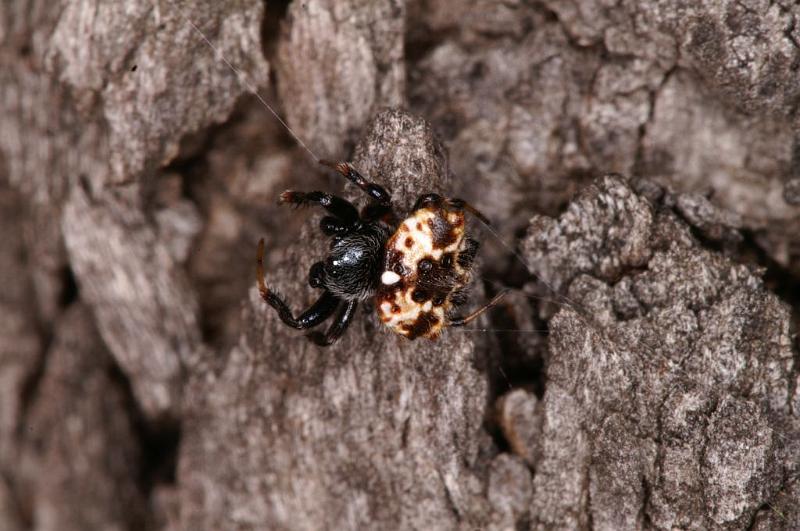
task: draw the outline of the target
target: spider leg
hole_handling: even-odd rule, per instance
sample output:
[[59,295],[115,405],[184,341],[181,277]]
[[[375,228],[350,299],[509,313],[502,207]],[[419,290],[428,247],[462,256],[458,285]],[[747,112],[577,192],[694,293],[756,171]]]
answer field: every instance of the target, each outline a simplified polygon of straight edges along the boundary
[[479,242],[471,238],[467,238],[465,242],[465,247],[458,255],[458,263],[462,268],[467,269],[471,268],[480,246]]
[[490,301],[466,316],[453,316],[448,319],[447,326],[455,326],[453,327],[463,326],[471,322],[482,314],[487,310],[496,305],[506,293],[506,290],[498,294]]
[[349,225],[355,224],[359,219],[358,211],[349,201],[334,195],[319,191],[303,192],[287,190],[282,193],[278,201],[279,204],[289,204],[299,206],[307,206],[313,204],[319,205],[325,209],[336,218]]
[[486,225],[491,225],[491,224],[487,217],[484,215],[477,209],[462,199],[456,198],[452,198],[447,200],[448,206],[449,206],[458,210],[464,210],[470,213],[476,217]]
[[440,207],[444,201],[443,197],[438,194],[430,193],[419,196],[412,209],[412,211],[415,211],[425,207]]
[[335,163],[331,161],[323,160],[319,160],[320,164],[334,169],[344,176],[344,177],[357,186],[364,192],[374,200],[381,204],[389,205],[391,201],[391,196],[382,186],[368,181],[356,170],[346,162]]
[[[257,279],[259,291],[264,301],[277,311],[279,318],[287,325],[296,329],[305,329],[315,326],[331,316],[339,305],[340,300],[328,291],[323,292],[316,302],[303,312],[299,317],[295,318],[287,304],[276,294],[267,287],[264,276],[263,256],[264,252],[264,242],[262,238],[258,243],[257,262]],[[316,264],[312,268],[312,277],[316,267]],[[313,278],[309,282],[316,282]]]
[[311,332],[306,335],[310,341],[320,346],[328,346],[336,342],[343,333],[348,327],[352,321],[358,304],[358,300],[352,300],[345,303],[341,308],[335,317],[333,322],[329,328],[324,334],[318,331]]
[[361,219],[366,222],[383,221],[391,225],[395,225],[397,221],[391,206],[387,204],[382,204],[370,203],[361,209]]
[[458,307],[464,305],[467,301],[469,297],[469,289],[463,288],[455,291],[450,295],[449,300],[453,307]]
[[324,270],[324,263],[320,261],[313,264],[310,269],[309,274],[309,285],[313,288],[323,288]]

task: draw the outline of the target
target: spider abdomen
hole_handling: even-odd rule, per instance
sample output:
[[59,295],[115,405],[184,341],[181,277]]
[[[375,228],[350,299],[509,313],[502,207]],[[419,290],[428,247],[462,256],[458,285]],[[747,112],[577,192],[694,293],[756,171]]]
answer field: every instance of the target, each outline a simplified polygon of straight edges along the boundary
[[454,305],[454,297],[469,283],[470,273],[465,260],[461,260],[462,253],[466,252],[465,219],[462,210],[450,208],[443,202],[437,205],[419,208],[403,221],[387,242],[384,268],[376,295],[376,306],[381,321],[399,334],[411,339],[422,337],[434,340],[447,324],[447,315]]

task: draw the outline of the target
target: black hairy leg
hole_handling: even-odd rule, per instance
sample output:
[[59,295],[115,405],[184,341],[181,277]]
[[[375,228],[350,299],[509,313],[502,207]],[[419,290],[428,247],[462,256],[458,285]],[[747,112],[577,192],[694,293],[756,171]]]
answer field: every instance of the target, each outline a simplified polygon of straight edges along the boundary
[[310,269],[309,274],[309,285],[313,288],[320,288],[324,287],[323,283],[324,277],[324,263],[320,261],[313,264]]
[[336,163],[325,160],[319,160],[320,164],[334,169],[358,187],[371,198],[377,202],[384,205],[389,205],[391,201],[391,196],[383,187],[375,183],[367,181],[362,175],[349,164],[345,162]]
[[[287,304],[276,294],[267,287],[265,280],[263,261],[264,251],[264,239],[259,241],[257,257],[257,279],[259,292],[264,301],[274,308],[283,322],[290,327],[301,330],[310,328],[317,325],[331,316],[339,305],[341,301],[327,290],[315,302],[299,316],[295,318]],[[314,280],[315,270],[319,270],[317,263],[311,268],[310,282],[314,288],[315,278]]]
[[356,224],[359,219],[359,214],[357,209],[348,201],[340,197],[321,191],[304,192],[287,190],[280,195],[279,204],[289,204],[299,206],[306,206],[314,204],[318,205],[326,209],[332,216],[346,224],[351,226]]
[[310,341],[320,346],[328,346],[336,342],[339,338],[349,326],[354,316],[358,305],[358,301],[354,300],[345,303],[341,308],[335,317],[333,322],[329,328],[324,334],[318,331],[310,332],[307,336]]
[[365,206],[361,211],[361,217],[364,222],[369,223],[378,221],[382,221],[390,225],[395,225],[397,222],[394,212],[390,204],[370,203]]

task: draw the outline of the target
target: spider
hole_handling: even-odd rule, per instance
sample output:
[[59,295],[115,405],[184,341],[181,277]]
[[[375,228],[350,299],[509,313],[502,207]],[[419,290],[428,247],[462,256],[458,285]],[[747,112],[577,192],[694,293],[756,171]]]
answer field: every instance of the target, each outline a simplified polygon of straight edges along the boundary
[[435,340],[445,326],[465,326],[498,302],[504,293],[500,293],[487,303],[467,315],[456,315],[453,310],[465,302],[473,262],[479,247],[477,240],[466,237],[465,211],[488,223],[479,211],[461,199],[448,199],[434,193],[419,196],[410,215],[399,223],[393,211],[390,194],[380,185],[368,181],[348,163],[319,162],[333,168],[363,191],[371,201],[359,212],[352,203],[340,197],[323,192],[284,191],[278,203],[299,206],[317,205],[324,208],[328,214],[321,219],[320,230],[331,238],[328,258],[312,265],[309,274],[310,286],[324,290],[318,300],[296,318],[283,298],[267,287],[263,267],[264,239],[259,240],[257,255],[257,281],[260,295],[277,313],[282,322],[295,329],[306,330],[321,323],[336,313],[333,322],[325,333],[314,331],[306,335],[310,340],[320,346],[330,345],[340,338],[351,322],[359,303],[373,297],[380,320],[393,331],[411,340],[421,337]]

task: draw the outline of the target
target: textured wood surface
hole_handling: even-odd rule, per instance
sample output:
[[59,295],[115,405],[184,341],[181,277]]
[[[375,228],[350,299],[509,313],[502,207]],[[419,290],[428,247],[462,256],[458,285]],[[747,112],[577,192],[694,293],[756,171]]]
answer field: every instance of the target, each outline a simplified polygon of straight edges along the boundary
[[[800,377],[796,331],[800,306],[800,172],[798,168],[798,5],[785,1],[658,2],[431,0],[186,1],[10,0],[0,4],[0,471],[0,529],[800,529]],[[501,305],[467,331],[448,330],[438,342],[406,341],[381,327],[372,309],[363,304],[349,332],[333,348],[319,349],[280,323],[255,290],[255,244],[265,237],[268,281],[298,310],[315,298],[306,273],[328,247],[317,229],[320,212],[280,208],[275,201],[282,189],[327,190],[362,202],[359,192],[313,158],[345,159],[391,191],[401,212],[423,192],[440,192],[470,200],[494,222],[490,230],[474,221],[469,228],[482,243],[470,305],[476,306],[508,285],[514,289]],[[284,116],[294,138],[262,102]]]

